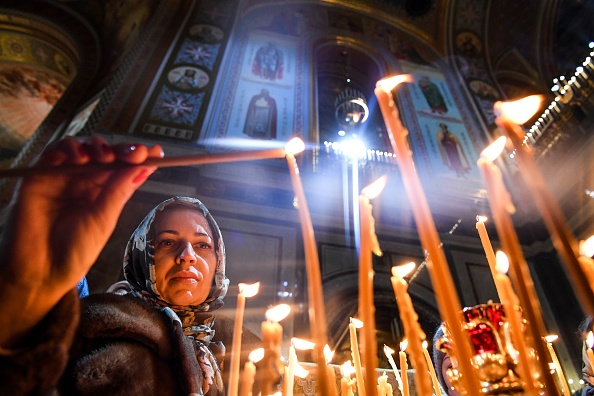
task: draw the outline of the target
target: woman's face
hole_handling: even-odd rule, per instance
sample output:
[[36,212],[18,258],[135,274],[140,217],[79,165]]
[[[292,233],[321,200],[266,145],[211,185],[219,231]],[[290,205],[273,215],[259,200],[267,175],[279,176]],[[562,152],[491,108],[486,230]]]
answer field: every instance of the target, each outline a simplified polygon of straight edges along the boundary
[[158,214],[153,224],[155,253],[154,258],[155,266],[156,288],[161,297],[166,301],[174,305],[198,305],[207,299],[212,284],[217,263],[217,257],[210,227],[205,217],[199,211],[181,206],[172,206]]
[[451,359],[447,354],[442,361],[441,368],[442,374],[444,381],[444,382],[447,387],[446,391],[449,396],[460,396],[460,394],[454,390],[453,390],[447,374],[447,370],[452,367]]

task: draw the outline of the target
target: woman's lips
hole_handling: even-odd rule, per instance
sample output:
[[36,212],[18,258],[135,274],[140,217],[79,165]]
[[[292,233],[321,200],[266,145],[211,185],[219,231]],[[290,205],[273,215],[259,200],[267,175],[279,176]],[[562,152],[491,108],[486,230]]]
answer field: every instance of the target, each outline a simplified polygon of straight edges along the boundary
[[177,282],[182,283],[193,284],[197,283],[203,279],[203,275],[200,273],[196,273],[188,271],[183,271],[185,272],[181,272],[174,274],[171,278],[171,280]]

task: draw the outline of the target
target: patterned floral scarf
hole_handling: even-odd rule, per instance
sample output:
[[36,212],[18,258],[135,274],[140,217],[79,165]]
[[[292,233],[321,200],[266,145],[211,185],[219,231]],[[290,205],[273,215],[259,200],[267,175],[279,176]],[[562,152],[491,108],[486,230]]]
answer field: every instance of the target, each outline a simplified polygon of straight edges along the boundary
[[[217,310],[223,306],[223,299],[227,292],[229,281],[225,274],[225,249],[220,229],[212,216],[204,205],[198,199],[187,197],[174,197],[163,202],[149,212],[129,239],[124,256],[124,275],[134,296],[144,299],[152,305],[161,310],[175,322],[179,319],[184,334],[194,340],[197,357],[203,373],[203,390],[205,394],[213,383],[220,393],[223,388],[222,379],[217,361],[213,354],[224,355],[224,346],[220,343],[211,342],[214,332],[212,328],[215,318],[212,312]],[[217,262],[213,284],[206,300],[198,306],[175,306],[162,299],[156,287],[153,238],[152,224],[160,212],[170,205],[186,206],[197,211],[205,217],[210,227],[217,257]]]

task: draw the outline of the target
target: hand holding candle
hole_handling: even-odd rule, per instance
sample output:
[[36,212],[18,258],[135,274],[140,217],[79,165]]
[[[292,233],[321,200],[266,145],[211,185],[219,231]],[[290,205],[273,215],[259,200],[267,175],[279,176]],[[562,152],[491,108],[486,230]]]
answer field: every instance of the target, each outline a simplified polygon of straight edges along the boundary
[[239,289],[237,305],[235,317],[232,348],[230,366],[229,387],[229,396],[237,396],[238,392],[239,370],[241,354],[241,340],[243,325],[243,320],[245,305],[245,299],[253,296],[257,294],[259,289],[259,282],[251,285],[248,285],[240,282],[238,286]]

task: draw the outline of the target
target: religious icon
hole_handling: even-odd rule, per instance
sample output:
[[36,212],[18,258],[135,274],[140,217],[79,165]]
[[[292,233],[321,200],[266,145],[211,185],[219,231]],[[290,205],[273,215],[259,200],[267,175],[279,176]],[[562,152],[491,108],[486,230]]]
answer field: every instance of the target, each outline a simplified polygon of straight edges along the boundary
[[168,79],[170,83],[174,85],[178,88],[183,90],[187,90],[196,89],[202,88],[207,85],[209,81],[209,77],[207,73],[197,68],[191,67],[178,67],[168,72]]
[[463,149],[456,136],[451,132],[446,124],[440,122],[437,134],[437,140],[441,156],[444,163],[448,168],[456,172],[456,176],[463,176],[469,172],[471,168]]
[[278,79],[282,79],[284,66],[283,62],[283,52],[272,43],[268,43],[267,45],[260,47],[257,51],[253,62],[252,69],[253,74],[267,80],[273,81]]
[[276,124],[277,112],[276,101],[270,95],[268,89],[262,89],[260,93],[252,97],[249,104],[243,132],[250,137],[262,139],[276,139]]
[[448,112],[448,109],[443,96],[440,91],[438,86],[430,80],[428,76],[424,75],[418,80],[418,85],[422,92],[428,104],[431,109],[432,113],[440,114],[444,114]]

